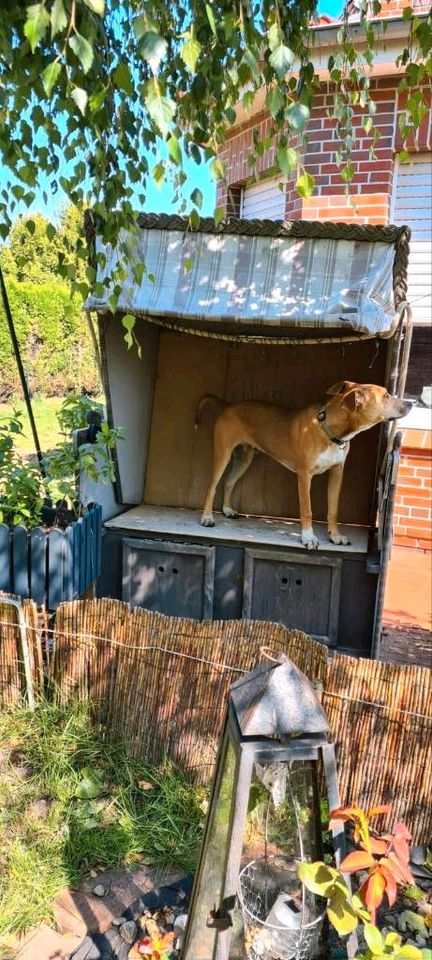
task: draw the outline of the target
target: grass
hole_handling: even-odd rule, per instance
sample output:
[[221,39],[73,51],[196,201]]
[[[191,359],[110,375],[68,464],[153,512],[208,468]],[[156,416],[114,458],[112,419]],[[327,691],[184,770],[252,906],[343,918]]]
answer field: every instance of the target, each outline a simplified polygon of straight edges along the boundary
[[[56,416],[62,402],[62,398],[36,396],[32,402],[35,420],[43,453],[53,449],[56,445],[60,438],[60,431]],[[18,451],[25,456],[34,455],[35,453],[33,438],[24,402],[20,400],[7,403],[0,403],[0,418],[7,417],[17,410],[23,413],[24,433],[16,436],[16,446]]]
[[128,756],[121,744],[107,743],[90,725],[88,704],[76,703],[62,709],[43,701],[34,713],[23,707],[4,709],[0,716],[0,935],[20,933],[43,921],[51,921],[53,897],[66,885],[77,886],[95,865],[107,868],[136,862],[177,866],[189,871],[194,869],[201,839],[204,793],[194,788],[180,771],[168,763],[157,769]]

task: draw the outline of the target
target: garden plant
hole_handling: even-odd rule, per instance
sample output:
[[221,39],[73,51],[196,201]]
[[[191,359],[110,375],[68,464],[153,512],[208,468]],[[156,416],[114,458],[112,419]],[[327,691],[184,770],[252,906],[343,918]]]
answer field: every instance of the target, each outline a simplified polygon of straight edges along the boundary
[[65,397],[58,414],[58,419],[63,440],[44,457],[45,477],[36,461],[25,458],[16,448],[16,440],[23,430],[22,415],[18,412],[6,417],[0,417],[0,522],[10,525],[23,524],[29,529],[42,523],[64,525],[79,516],[83,508],[77,501],[77,472],[102,483],[110,483],[114,478],[114,468],[111,457],[111,451],[122,436],[121,428],[111,428],[103,420],[93,443],[83,443],[75,453],[72,441],[72,430],[87,427],[86,415],[89,411],[96,409],[102,416],[103,410],[102,405],[86,395]]
[[[329,825],[330,829],[348,822],[354,824],[353,841],[357,848],[344,857],[338,870],[324,862],[302,863],[299,868],[299,878],[309,890],[327,901],[327,914],[329,921],[341,937],[357,931],[361,933],[367,950],[358,954],[355,960],[431,960],[431,951],[403,941],[398,932],[392,930],[382,933],[377,925],[377,912],[386,898],[390,907],[394,906],[400,886],[415,883],[409,865],[409,845],[410,835],[403,823],[397,823],[392,834],[379,832],[372,828],[371,822],[378,816],[389,814],[391,808],[387,805],[376,806],[367,812],[357,806],[347,805],[331,812]],[[356,881],[354,893],[350,888],[343,875],[352,875]]]

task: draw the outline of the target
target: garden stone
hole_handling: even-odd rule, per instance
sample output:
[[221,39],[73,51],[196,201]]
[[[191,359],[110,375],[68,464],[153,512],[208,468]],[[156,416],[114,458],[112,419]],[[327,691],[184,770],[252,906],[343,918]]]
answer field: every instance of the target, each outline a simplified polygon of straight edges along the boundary
[[[104,897],[99,897],[92,892],[80,889],[76,891],[66,888],[55,899],[53,906],[56,923],[61,932],[73,932],[83,937],[88,933],[105,933],[112,925],[114,918],[137,919],[146,909],[153,908],[153,903],[148,903],[146,897],[154,901],[153,885],[156,878],[159,882],[162,873],[145,865],[136,870],[125,869],[107,870],[100,876],[100,885],[104,886],[108,891]],[[182,874],[177,873],[166,876],[167,882],[174,883]]]
[[122,924],[119,931],[122,938],[127,944],[133,944],[137,936],[138,930],[137,924],[133,920],[129,920]]
[[107,891],[107,889],[101,884],[99,884],[94,887],[92,892],[97,896],[100,897],[104,897]]
[[121,927],[126,921],[126,917],[122,916],[118,917],[114,917],[112,921],[113,926],[117,927]]
[[424,844],[420,845],[410,847],[409,856],[410,864],[413,864],[423,866],[425,865],[427,854],[427,846]]
[[426,947],[427,945],[427,941],[424,937],[417,934],[415,940],[416,938],[416,944],[420,947]]

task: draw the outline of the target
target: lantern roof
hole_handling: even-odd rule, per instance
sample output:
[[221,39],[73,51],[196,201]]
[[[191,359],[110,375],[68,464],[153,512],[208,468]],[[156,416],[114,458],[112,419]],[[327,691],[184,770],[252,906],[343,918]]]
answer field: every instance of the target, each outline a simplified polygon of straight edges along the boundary
[[254,736],[277,737],[283,739],[314,735],[326,736],[329,732],[329,725],[324,711],[311,683],[295,664],[282,653],[271,653],[271,660],[268,653],[263,651],[264,655],[270,658],[231,686],[230,697],[243,736]]

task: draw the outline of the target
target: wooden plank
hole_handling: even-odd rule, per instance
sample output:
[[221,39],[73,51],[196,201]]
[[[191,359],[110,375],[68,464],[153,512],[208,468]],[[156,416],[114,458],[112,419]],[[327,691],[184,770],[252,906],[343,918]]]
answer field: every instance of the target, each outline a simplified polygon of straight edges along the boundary
[[64,533],[59,530],[51,530],[47,536],[48,548],[47,581],[47,605],[49,610],[56,610],[58,606],[64,600]]
[[31,531],[30,538],[30,593],[32,598],[38,606],[44,606],[46,601],[46,563],[47,541],[47,533],[42,527],[36,527]]
[[74,525],[74,558],[73,562],[74,566],[74,572],[73,583],[74,597],[78,598],[83,589],[82,553],[83,535],[83,521],[80,516]]
[[211,619],[213,614],[214,575],[215,563],[215,548],[150,540],[127,539],[123,540],[123,598],[135,606],[142,606],[148,609],[169,615],[181,615],[198,619]]
[[[351,344],[347,348],[330,345],[306,346],[288,346],[232,345],[196,337],[163,334],[161,338],[153,410],[144,500],[153,505],[200,508],[211,473],[212,457],[212,424],[206,423],[194,430],[195,411],[200,397],[206,393],[212,393],[226,400],[256,399],[283,404],[299,409],[314,401],[325,399],[327,388],[341,379],[384,384],[388,344],[381,341],[377,350],[375,342]],[[259,453],[234,496],[243,513],[296,517],[299,511],[296,476]],[[347,463],[341,501],[341,520],[361,524],[369,523],[380,429],[376,428],[353,439]],[[317,520],[324,520],[327,514],[327,475],[315,478],[313,485],[313,513]],[[221,503],[221,483],[216,498],[216,509]]]
[[10,544],[11,536],[9,526],[3,523],[0,523],[0,590],[7,593],[12,591],[11,565]]
[[64,536],[64,573],[63,596],[64,601],[71,601],[74,597],[73,578],[74,554],[75,524],[71,524],[65,531]]
[[12,559],[13,581],[13,592],[23,599],[29,598],[29,540],[27,528],[21,525],[17,525],[12,528]]
[[279,622],[290,628],[303,630],[321,642],[331,645],[337,644],[340,604],[341,560],[333,557],[311,554],[278,553],[250,548],[245,550],[243,616],[250,619]]
[[[199,512],[180,508],[155,507],[148,505],[133,508],[105,523],[107,529],[166,539],[173,537],[194,542],[272,546],[284,549],[296,549],[305,555],[306,551],[301,542],[301,531],[298,521],[271,518],[241,517],[237,519],[227,519],[221,514],[216,515],[216,525],[212,528],[202,527],[199,522]],[[329,554],[342,556],[354,554],[366,555],[368,546],[368,528],[342,525],[341,532],[351,540],[347,546],[337,546],[328,541],[327,524],[314,523],[314,527],[321,545],[318,557]]]

